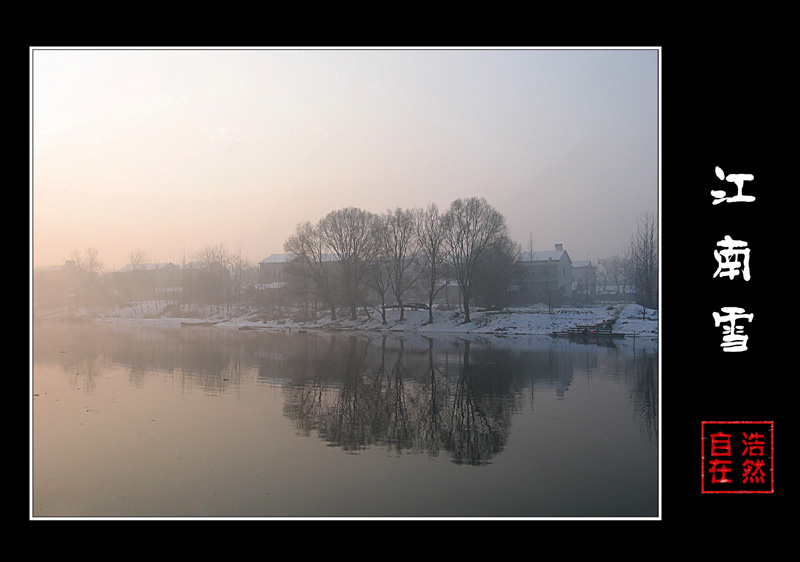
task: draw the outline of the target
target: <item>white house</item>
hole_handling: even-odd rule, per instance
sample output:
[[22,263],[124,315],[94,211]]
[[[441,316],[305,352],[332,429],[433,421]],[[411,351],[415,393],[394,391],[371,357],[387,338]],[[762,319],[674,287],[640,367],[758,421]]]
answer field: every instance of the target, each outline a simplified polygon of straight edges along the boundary
[[562,244],[555,244],[555,250],[523,252],[519,259],[521,293],[536,302],[549,302],[563,298],[570,298],[573,293],[573,280],[572,261]]

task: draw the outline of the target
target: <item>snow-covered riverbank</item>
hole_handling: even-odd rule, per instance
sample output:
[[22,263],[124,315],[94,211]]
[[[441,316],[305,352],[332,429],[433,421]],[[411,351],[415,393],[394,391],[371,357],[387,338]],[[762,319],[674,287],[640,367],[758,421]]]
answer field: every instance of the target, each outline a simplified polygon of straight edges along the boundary
[[268,320],[257,312],[251,311],[236,315],[217,313],[214,308],[204,315],[193,314],[191,318],[165,314],[136,308],[57,311],[36,310],[36,319],[65,317],[90,319],[101,322],[133,322],[178,327],[183,322],[213,322],[215,328],[243,329],[260,329],[278,331],[303,330],[377,331],[501,335],[546,335],[580,325],[595,325],[614,317],[613,332],[656,340],[658,336],[658,312],[638,305],[616,305],[578,308],[556,308],[551,312],[545,307],[512,308],[500,311],[473,311],[471,322],[463,323],[463,316],[454,311],[435,311],[433,323],[428,323],[428,311],[407,309],[404,322],[399,321],[399,310],[394,309],[387,311],[387,324],[382,324],[380,314],[374,313],[371,318],[361,317],[357,320],[324,318],[311,322],[298,322],[290,319]]

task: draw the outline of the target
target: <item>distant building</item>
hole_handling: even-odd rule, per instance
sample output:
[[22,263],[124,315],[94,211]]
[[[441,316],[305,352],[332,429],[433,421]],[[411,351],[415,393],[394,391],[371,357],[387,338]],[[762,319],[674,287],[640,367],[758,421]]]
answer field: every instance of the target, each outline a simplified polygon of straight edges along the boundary
[[263,285],[272,285],[276,283],[285,283],[289,281],[288,264],[296,258],[296,255],[291,253],[281,253],[270,255],[259,262],[259,283]]
[[576,261],[572,263],[573,290],[573,294],[579,297],[583,297],[590,299],[595,295],[597,283],[596,268],[588,259],[584,261]]
[[59,266],[46,266],[38,267],[33,270],[33,297],[34,303],[45,303],[49,304],[64,303],[74,298],[81,293],[83,288],[82,273],[75,261],[70,260]]
[[168,262],[158,263],[128,264],[118,269],[112,273],[112,284],[117,295],[127,299],[136,300],[160,300],[175,297],[181,290],[181,285],[179,269],[175,264]]
[[[296,305],[308,310],[320,297],[308,268],[294,253],[278,253],[270,255],[259,262],[258,283],[249,290],[258,304],[273,306],[283,306]],[[322,254],[323,270],[329,275],[329,279],[333,280],[339,275],[338,258],[337,254]]]
[[195,261],[186,264],[180,268],[181,289],[184,302],[215,304],[220,302],[232,294],[232,282],[230,272],[226,267],[217,262],[209,262]]
[[543,303],[551,305],[559,305],[573,296],[573,278],[572,261],[562,244],[555,244],[555,249],[546,251],[522,252],[518,261],[519,273],[519,289],[516,293],[516,299],[521,303]]

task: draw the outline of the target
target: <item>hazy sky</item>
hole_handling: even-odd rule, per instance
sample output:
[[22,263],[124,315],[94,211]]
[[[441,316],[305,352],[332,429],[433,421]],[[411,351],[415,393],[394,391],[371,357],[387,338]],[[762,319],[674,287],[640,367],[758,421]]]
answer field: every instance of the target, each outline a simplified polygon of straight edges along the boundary
[[142,249],[151,261],[176,261],[211,244],[220,244],[254,262],[283,249],[283,243],[301,221],[316,221],[330,211],[352,205],[378,213],[394,207],[423,207],[435,202],[444,211],[456,197],[482,196],[506,217],[512,237],[527,250],[531,235],[535,249],[549,249],[562,242],[573,260],[599,259],[624,251],[642,213],[659,211],[659,51],[655,49],[571,50],[351,49],[235,50],[229,49],[79,50],[31,49],[32,95],[32,265],[60,265],[76,251],[93,246],[108,271],[124,266],[133,250]]

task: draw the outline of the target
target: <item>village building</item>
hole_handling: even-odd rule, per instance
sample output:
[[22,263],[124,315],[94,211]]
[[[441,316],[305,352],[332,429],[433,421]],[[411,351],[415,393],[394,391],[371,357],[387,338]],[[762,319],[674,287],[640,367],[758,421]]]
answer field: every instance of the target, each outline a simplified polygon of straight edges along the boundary
[[[274,253],[261,260],[259,264],[258,283],[248,289],[249,299],[260,305],[280,308],[295,305],[307,310],[316,306],[318,300],[313,280],[301,261],[297,260],[296,254],[290,253]],[[338,267],[331,267],[338,264],[338,257],[334,254],[323,254],[320,258],[323,263],[323,268],[329,274],[332,279],[339,275]]]
[[118,297],[130,300],[158,300],[175,298],[181,291],[179,268],[174,264],[169,262],[155,263],[127,264],[111,273],[111,283],[114,291]]
[[265,286],[273,286],[270,288],[279,288],[284,286],[290,279],[288,264],[296,258],[295,254],[289,253],[279,253],[277,254],[272,254],[263,259],[259,263],[259,284]]
[[515,300],[520,304],[529,304],[542,303],[558,307],[573,296],[573,278],[572,261],[561,243],[555,245],[555,249],[542,251],[522,252],[518,261],[518,285],[519,289],[516,293]]
[[79,295],[84,287],[82,272],[74,261],[69,260],[62,265],[37,267],[33,271],[33,297],[34,303],[51,304],[67,302]]
[[588,303],[592,301],[596,292],[597,283],[596,268],[589,260],[584,260],[580,261],[576,261],[572,263],[572,273],[573,283],[572,290],[575,299],[581,300]]
[[233,287],[230,271],[224,266],[218,262],[193,261],[183,265],[180,269],[180,274],[182,298],[183,302],[214,304],[221,302],[231,296]]

